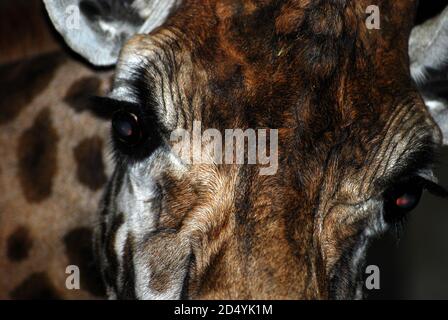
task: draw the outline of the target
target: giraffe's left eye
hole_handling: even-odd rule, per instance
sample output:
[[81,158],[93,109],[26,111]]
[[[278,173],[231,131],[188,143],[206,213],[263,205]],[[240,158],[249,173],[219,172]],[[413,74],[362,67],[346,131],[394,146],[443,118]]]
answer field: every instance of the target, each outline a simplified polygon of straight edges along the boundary
[[139,117],[135,113],[123,111],[119,111],[114,114],[112,121],[113,134],[120,142],[124,143],[129,146],[134,146],[138,144],[142,141],[144,137],[142,128]]
[[385,192],[384,196],[385,210],[384,218],[386,222],[390,223],[394,223],[403,220],[406,216],[406,215],[417,207],[420,201],[424,188],[424,186],[418,178],[414,178],[398,184],[394,186]]

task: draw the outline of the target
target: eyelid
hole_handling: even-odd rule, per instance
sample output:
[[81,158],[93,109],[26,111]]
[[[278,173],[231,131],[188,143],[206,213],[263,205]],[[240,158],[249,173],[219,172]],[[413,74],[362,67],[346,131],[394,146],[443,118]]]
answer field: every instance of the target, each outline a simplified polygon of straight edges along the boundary
[[430,193],[436,196],[443,198],[448,198],[448,190],[439,184],[438,185],[438,180],[435,176],[432,170],[425,170],[418,173],[417,177],[421,179],[422,186]]

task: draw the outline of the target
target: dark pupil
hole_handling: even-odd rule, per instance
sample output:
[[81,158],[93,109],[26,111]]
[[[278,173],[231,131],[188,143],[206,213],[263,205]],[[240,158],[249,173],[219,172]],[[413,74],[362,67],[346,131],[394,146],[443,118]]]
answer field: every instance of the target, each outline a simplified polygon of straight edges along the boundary
[[418,199],[415,193],[406,193],[401,196],[402,197],[397,198],[395,202],[397,206],[398,207],[407,210],[411,210],[416,207],[416,206],[418,203]]
[[138,118],[135,114],[129,112],[119,111],[114,115],[112,123],[114,135],[121,141],[125,143],[133,145],[139,143],[142,137],[141,128],[139,123]]

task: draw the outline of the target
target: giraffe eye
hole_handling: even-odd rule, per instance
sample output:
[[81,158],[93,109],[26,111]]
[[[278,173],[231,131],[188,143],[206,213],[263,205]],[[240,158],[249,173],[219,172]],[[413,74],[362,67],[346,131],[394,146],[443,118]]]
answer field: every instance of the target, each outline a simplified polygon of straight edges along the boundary
[[140,143],[143,139],[143,133],[141,124],[139,118],[136,114],[130,112],[124,111],[119,111],[114,114],[112,121],[113,134],[119,141],[129,146],[134,146]]
[[398,184],[389,189],[384,195],[385,207],[385,211],[384,218],[386,222],[391,223],[395,223],[400,221],[404,219],[408,213],[415,209],[418,205],[420,201],[424,188],[424,186],[421,182],[419,178],[414,178]]

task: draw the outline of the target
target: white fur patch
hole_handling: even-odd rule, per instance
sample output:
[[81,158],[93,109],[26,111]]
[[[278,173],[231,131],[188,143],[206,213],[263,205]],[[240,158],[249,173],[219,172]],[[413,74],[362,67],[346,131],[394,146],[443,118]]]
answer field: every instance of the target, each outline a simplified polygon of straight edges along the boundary
[[[139,245],[145,245],[147,236],[156,230],[160,213],[159,202],[160,191],[157,182],[161,174],[168,169],[174,175],[184,172],[181,162],[166,149],[161,147],[145,160],[130,166],[125,174],[117,196],[114,200],[116,214],[123,213],[124,222],[117,232],[114,248],[118,258],[120,272],[117,281],[119,291],[123,289],[123,255],[128,235],[132,235],[135,243],[133,264],[135,271],[135,289],[138,299],[179,299],[183,285],[184,271],[179,268],[178,279],[171,279],[169,288],[163,292],[156,292],[149,287],[154,273],[149,267],[148,261],[156,257],[148,257],[145,252],[139,252]],[[185,265],[185,261],[179,261],[179,266]],[[108,293],[113,298],[114,294]]]

